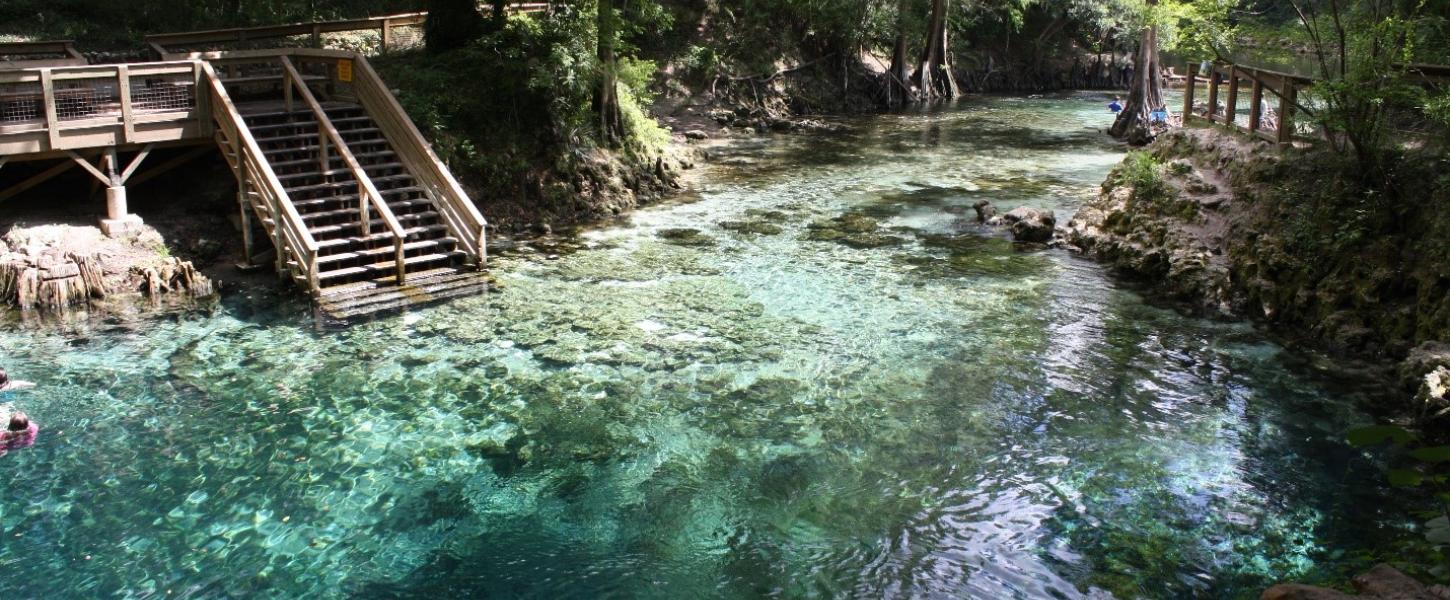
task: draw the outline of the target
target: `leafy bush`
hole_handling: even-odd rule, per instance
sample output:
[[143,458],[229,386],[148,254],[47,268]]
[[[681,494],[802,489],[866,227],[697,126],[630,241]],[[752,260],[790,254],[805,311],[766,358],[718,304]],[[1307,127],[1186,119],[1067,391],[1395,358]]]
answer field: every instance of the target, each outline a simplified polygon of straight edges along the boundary
[[1171,189],[1163,177],[1163,164],[1149,152],[1137,151],[1130,153],[1117,170],[1116,177],[1118,184],[1132,186],[1132,199],[1136,202],[1154,202],[1168,198],[1171,193]]

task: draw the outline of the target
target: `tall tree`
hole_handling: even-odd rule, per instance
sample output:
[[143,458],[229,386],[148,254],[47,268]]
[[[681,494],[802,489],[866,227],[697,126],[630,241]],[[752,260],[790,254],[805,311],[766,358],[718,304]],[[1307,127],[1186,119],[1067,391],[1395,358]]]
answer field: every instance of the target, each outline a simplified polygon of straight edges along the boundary
[[932,8],[926,40],[914,81],[922,96],[927,99],[954,98],[960,94],[953,70],[949,47],[947,10],[949,0],[932,0]]
[[425,40],[429,52],[443,52],[460,48],[475,40],[483,33],[484,27],[483,19],[474,0],[427,0],[426,5],[429,15],[425,25]]
[[[1165,105],[1164,100],[1157,24],[1150,14],[1143,28],[1138,48],[1133,57],[1133,70],[1128,99],[1109,131],[1114,137],[1125,139],[1134,144],[1145,144],[1153,138],[1150,126],[1152,111]],[[1151,14],[1159,0],[1146,0]]]
[[897,7],[896,35],[893,48],[892,59],[889,71],[891,96],[890,100],[892,104],[899,105],[915,101],[915,93],[909,81],[910,76],[908,62],[908,28],[911,24],[910,13],[912,0],[898,0]]
[[598,70],[597,85],[593,100],[593,108],[597,117],[599,133],[602,141],[610,147],[616,147],[621,144],[624,138],[624,129],[618,95],[618,83],[616,53],[618,22],[618,16],[614,7],[616,0],[597,0],[597,30],[598,34],[597,49]]

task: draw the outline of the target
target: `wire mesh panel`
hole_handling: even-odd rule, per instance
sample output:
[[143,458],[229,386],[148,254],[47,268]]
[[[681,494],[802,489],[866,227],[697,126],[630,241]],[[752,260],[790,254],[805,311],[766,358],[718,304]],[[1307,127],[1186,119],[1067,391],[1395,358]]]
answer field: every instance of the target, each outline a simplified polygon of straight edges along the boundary
[[422,48],[425,44],[423,25],[390,26],[389,35],[389,44],[385,51],[408,50]]
[[120,111],[118,82],[113,78],[98,80],[89,80],[56,82],[54,94],[56,117],[58,121],[67,121],[119,115]]
[[195,82],[190,75],[182,74],[152,77],[132,77],[130,84],[130,94],[133,111],[161,112],[190,110],[196,106]]
[[0,84],[0,125],[6,125],[43,120],[44,116],[43,106],[44,100],[43,91],[39,82],[23,83]]

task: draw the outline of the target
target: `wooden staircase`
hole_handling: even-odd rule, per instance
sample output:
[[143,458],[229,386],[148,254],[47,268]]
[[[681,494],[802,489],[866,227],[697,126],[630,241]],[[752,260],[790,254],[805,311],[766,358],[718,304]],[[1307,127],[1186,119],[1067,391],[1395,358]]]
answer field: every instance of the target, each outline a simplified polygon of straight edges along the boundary
[[349,93],[337,93],[327,68],[303,75],[288,55],[253,58],[224,66],[225,76],[208,69],[214,91],[218,142],[238,178],[247,248],[257,233],[273,240],[276,268],[308,289],[324,313],[341,320],[486,291],[484,220],[377,79],[369,97],[359,79],[376,76],[360,56],[327,59],[322,66],[348,59],[355,74],[359,63],[367,70],[352,77]]

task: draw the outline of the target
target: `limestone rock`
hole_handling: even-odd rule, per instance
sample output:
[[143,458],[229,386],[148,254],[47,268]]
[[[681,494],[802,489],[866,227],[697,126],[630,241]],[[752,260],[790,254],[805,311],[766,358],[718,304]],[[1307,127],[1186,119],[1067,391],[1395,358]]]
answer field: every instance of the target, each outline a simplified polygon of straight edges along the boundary
[[1261,600],[1450,600],[1450,591],[1442,586],[1427,587],[1386,564],[1379,564],[1369,571],[1354,578],[1353,585],[1359,594],[1353,595],[1329,589],[1298,584],[1279,584],[1268,589],[1261,596]]
[[686,139],[693,140],[705,140],[710,137],[708,133],[702,130],[697,129],[684,132],[683,134]]
[[973,204],[977,217],[977,222],[982,223],[986,223],[993,219],[997,214],[996,209],[988,200],[983,200]]
[[1009,226],[1014,238],[1018,241],[1044,243],[1050,241],[1053,235],[1056,223],[1056,218],[1053,211],[1027,207],[1020,207],[1010,211],[1004,216],[1004,220]]

